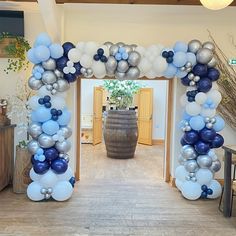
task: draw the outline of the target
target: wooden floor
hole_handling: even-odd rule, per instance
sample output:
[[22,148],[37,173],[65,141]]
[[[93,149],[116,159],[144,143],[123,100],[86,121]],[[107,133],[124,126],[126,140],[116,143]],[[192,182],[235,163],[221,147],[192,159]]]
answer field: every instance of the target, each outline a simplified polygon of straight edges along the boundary
[[105,155],[104,145],[99,145],[93,148],[91,145],[83,145],[82,150],[82,171],[81,180],[76,186],[73,196],[69,201],[62,203],[52,201],[35,203],[28,200],[25,195],[14,195],[9,188],[0,193],[0,235],[11,235],[24,236],[31,235],[38,236],[52,235],[59,236],[65,235],[82,236],[93,235],[108,236],[117,235],[121,236],[130,235],[148,236],[169,235],[213,236],[218,235],[224,236],[231,235],[236,235],[236,218],[225,219],[217,209],[218,200],[210,200],[188,201],[183,198],[177,189],[171,187],[162,181],[162,163],[163,147],[153,146],[154,147],[138,146],[137,153],[135,159],[129,160],[115,160],[107,158]]

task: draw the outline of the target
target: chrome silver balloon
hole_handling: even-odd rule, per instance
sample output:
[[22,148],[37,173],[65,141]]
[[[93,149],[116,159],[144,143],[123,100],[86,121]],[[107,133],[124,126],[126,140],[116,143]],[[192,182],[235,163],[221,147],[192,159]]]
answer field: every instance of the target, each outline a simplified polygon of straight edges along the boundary
[[87,71],[88,77],[92,77],[93,76],[93,72],[92,68],[87,68]]
[[189,160],[185,162],[184,166],[186,170],[186,171],[191,172],[196,172],[197,171],[199,167],[196,161],[197,160]]
[[60,130],[62,133],[65,139],[66,137],[66,139],[69,138],[72,134],[72,129],[71,128],[66,126],[67,127],[61,127]]
[[181,150],[181,155],[182,153],[183,158],[188,160],[195,159],[197,156],[197,154],[194,148],[195,147],[193,147],[190,145],[187,145],[183,146]]
[[68,154],[62,154],[64,155],[61,157],[59,157],[63,159],[67,162],[69,162],[70,158]]
[[117,67],[117,63],[118,64],[116,60],[113,56],[109,56],[108,59],[109,60],[105,63],[106,71],[112,72],[110,71],[115,71]]
[[126,75],[127,79],[134,80],[138,79],[140,75],[140,71],[138,67],[130,67],[126,73]]
[[199,50],[198,51],[196,55],[197,62],[201,63],[202,64],[208,64],[212,59],[214,55],[212,51],[211,50],[206,48],[203,48]]
[[109,49],[113,44],[114,43],[108,41],[103,44],[106,45],[108,48]]
[[56,68],[56,61],[54,59],[50,58],[46,61],[42,62],[42,65],[45,70],[49,70],[54,71]]
[[188,43],[188,51],[194,53],[195,55],[198,51],[198,50],[202,48],[202,45],[200,41],[195,39],[191,41]]
[[117,71],[123,73],[124,73],[129,69],[129,65],[127,61],[123,60],[122,60],[118,62]]
[[216,119],[214,117],[210,119],[210,121],[213,125],[214,124],[216,123]]
[[211,167],[209,168],[213,173],[218,172],[221,168],[221,162],[218,160],[214,161],[213,160]]
[[190,81],[189,85],[191,86],[195,86],[196,84],[196,82],[194,81]]
[[188,78],[189,80],[193,80],[195,76],[193,75],[195,74],[192,73],[188,74]]
[[118,54],[119,46],[115,45],[112,45],[109,49],[109,51],[110,55],[115,56],[116,54],[117,52]]
[[47,190],[48,195],[49,194],[52,194],[53,190],[50,186]]
[[186,69],[186,67],[184,66],[180,68],[181,71],[185,71]]
[[213,57],[210,62],[208,62],[207,66],[211,68],[213,67],[217,67],[216,66],[218,62],[215,57]]
[[60,71],[57,69],[55,70],[54,71],[54,72],[58,78],[63,78],[64,76],[64,74]]
[[196,182],[197,180],[197,178],[196,177],[192,177],[191,180],[191,181]]
[[127,45],[126,44],[123,48],[125,49],[125,52],[129,54],[130,53],[134,50],[133,49],[131,46]]
[[191,177],[189,176],[187,176],[184,178],[188,181],[192,180],[191,179]]
[[47,200],[51,198],[51,194],[46,193],[45,196],[46,201]]
[[56,89],[52,89],[51,92],[52,95],[54,95],[58,92],[57,91]]
[[66,153],[70,150],[71,146],[71,145],[70,141],[66,140],[62,141],[64,142],[56,142],[56,145],[55,146],[57,150],[61,153]]
[[119,80],[123,80],[126,79],[126,73],[124,73],[116,71],[115,74],[115,78]]
[[207,123],[206,126],[208,129],[212,129],[213,128],[213,124],[211,123]]
[[192,67],[192,63],[191,62],[187,62],[185,65],[186,69],[187,68],[191,67],[190,68]]
[[39,143],[37,143],[39,142],[35,140],[31,140],[28,144],[27,146],[28,150],[32,155],[36,154],[37,151],[40,147]]
[[190,173],[189,174],[189,175],[191,178],[196,176],[197,175],[193,172],[192,172]]
[[182,165],[184,165],[185,161],[186,163],[186,159],[184,159],[182,155],[179,155],[178,158],[178,162]]
[[204,120],[205,124],[206,123],[210,122],[210,118],[209,117],[205,117]]
[[129,53],[128,62],[130,65],[136,67],[134,66],[138,66],[138,63],[139,65],[141,59],[141,55],[137,52],[135,51],[133,51]]
[[45,188],[41,188],[40,193],[44,195],[47,193],[47,189]]
[[57,82],[53,84],[53,88],[57,90],[59,86]]
[[194,80],[193,78],[194,82],[197,82],[201,79],[200,76],[194,76]]
[[210,156],[206,155],[201,155],[197,157],[197,162],[201,169],[202,168],[209,168],[212,164],[212,158]]
[[186,126],[185,129],[187,131],[191,131],[191,126]]
[[49,84],[47,84],[46,87],[47,90],[50,91],[53,89],[53,86]]
[[208,41],[208,42],[203,43],[203,48],[206,48],[214,52],[215,50],[215,45],[211,42]]
[[55,142],[52,137],[52,136],[47,135],[47,134],[44,133],[42,134],[38,137],[38,141],[41,147],[44,148],[48,148],[54,146]]
[[85,67],[81,68],[80,72],[83,74],[87,72],[85,71],[87,71]]
[[119,47],[124,47],[125,45],[125,43],[121,42],[119,42],[115,44]]
[[38,123],[34,122],[32,123],[28,126],[28,130],[27,130],[29,135],[33,138],[35,139],[43,132],[42,129],[41,125]]
[[57,91],[62,92],[63,92],[67,91],[70,87],[70,85],[67,80],[63,79],[59,79],[57,82],[58,86]]
[[138,45],[134,44],[129,45],[131,46],[134,51],[137,47],[137,46]]
[[33,76],[31,76],[28,81],[28,84],[31,89],[36,90],[40,89],[43,85],[42,80],[39,80],[37,79]]
[[52,84],[56,82],[57,81],[57,77],[55,73],[52,71],[45,71],[42,76],[42,81],[46,84]]

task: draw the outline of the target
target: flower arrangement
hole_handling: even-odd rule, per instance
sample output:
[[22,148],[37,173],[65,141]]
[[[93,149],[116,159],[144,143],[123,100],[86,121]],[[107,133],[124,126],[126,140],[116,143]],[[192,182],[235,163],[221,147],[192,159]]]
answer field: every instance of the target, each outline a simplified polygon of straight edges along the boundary
[[110,101],[116,105],[118,109],[125,109],[131,105],[132,103],[134,94],[136,94],[138,90],[142,87],[141,84],[131,80],[119,81],[121,80],[108,80],[104,81],[104,87],[110,94]]

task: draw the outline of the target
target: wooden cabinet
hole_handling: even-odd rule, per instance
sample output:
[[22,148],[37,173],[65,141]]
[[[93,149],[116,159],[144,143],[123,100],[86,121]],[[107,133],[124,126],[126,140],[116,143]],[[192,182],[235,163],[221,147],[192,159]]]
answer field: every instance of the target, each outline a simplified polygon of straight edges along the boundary
[[0,191],[5,187],[11,182],[12,182],[13,173],[14,159],[14,131],[15,125],[11,125],[7,126],[0,126]]

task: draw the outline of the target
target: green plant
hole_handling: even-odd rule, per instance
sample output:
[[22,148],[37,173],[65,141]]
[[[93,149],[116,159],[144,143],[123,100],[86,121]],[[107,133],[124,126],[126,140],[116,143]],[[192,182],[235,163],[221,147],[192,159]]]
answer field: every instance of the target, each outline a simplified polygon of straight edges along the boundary
[[133,95],[137,93],[138,90],[142,87],[141,84],[138,83],[134,81],[128,80],[124,81],[114,80],[107,80],[105,81],[104,82],[104,87],[110,94],[110,101],[115,104],[118,108],[119,109],[124,109],[131,105],[133,100]]
[[20,141],[17,146],[21,148],[27,148],[27,143],[24,139],[23,141]]
[[12,40],[9,40],[9,44],[4,48],[7,54],[9,55],[8,64],[7,68],[3,70],[6,72],[7,75],[10,71],[18,72],[23,69],[26,70],[29,64],[29,60],[28,62],[26,55],[26,52],[31,48],[29,42],[23,37],[19,36],[15,36],[8,34],[10,33],[2,32],[4,33],[0,34],[0,44],[4,39],[8,38]]

